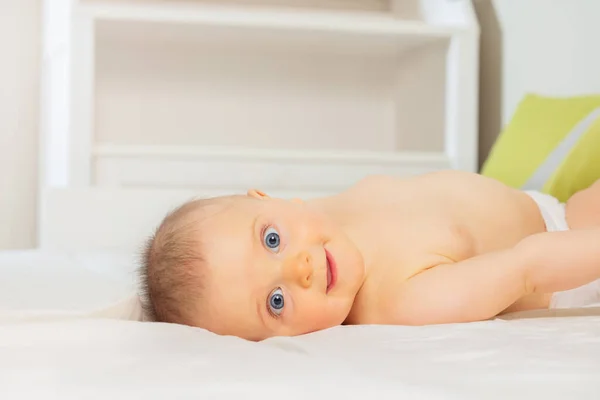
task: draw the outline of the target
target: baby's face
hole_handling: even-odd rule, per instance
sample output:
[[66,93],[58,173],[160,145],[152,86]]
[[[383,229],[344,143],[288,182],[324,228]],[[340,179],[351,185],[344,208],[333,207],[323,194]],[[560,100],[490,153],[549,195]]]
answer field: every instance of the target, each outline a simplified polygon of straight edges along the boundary
[[248,192],[253,199],[238,200],[203,223],[201,240],[209,271],[202,299],[204,315],[200,316],[203,326],[218,334],[239,336],[251,340],[261,340],[274,336],[293,336],[324,329],[341,324],[347,316],[364,278],[364,262],[358,250],[347,236],[327,216],[301,203],[264,197],[261,193]]

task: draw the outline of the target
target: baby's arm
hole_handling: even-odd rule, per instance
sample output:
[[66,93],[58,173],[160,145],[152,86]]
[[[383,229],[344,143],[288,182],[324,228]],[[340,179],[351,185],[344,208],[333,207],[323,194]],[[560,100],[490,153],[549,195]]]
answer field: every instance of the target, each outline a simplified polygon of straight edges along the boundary
[[529,237],[511,249],[483,255],[459,262],[437,265],[409,279],[399,291],[391,310],[393,323],[415,325],[479,321],[494,317],[523,296],[534,292],[547,293],[571,289],[600,278],[600,229],[544,233]]
[[600,278],[600,227],[591,229],[584,229],[540,234],[529,237],[523,241],[522,246],[526,257],[529,261],[527,265],[527,279],[531,288],[534,292],[547,293],[572,289]]

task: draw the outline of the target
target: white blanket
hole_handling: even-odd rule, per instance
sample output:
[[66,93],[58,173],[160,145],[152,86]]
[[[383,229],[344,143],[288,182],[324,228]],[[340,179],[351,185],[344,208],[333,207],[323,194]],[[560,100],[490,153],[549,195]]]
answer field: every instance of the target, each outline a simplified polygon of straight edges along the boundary
[[[130,283],[123,279],[133,271],[128,261],[115,268],[115,257],[59,257],[40,254],[11,255],[0,258],[0,303],[5,319],[0,318],[0,399],[210,399],[214,398],[307,399],[311,396],[339,398],[450,399],[554,399],[600,398],[600,316],[597,310],[578,311],[589,316],[502,319],[478,323],[421,327],[375,326],[340,327],[300,337],[270,339],[258,344],[231,337],[221,337],[200,329],[174,325],[85,317],[86,312],[97,310],[128,293]],[[28,312],[29,318],[14,318]]]

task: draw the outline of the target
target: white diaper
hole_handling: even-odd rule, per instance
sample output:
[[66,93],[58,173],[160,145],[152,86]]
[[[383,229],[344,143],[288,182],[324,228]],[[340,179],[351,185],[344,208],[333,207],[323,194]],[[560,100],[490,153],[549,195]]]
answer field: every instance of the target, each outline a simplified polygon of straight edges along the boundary
[[[551,299],[550,306],[551,309],[560,308],[574,308],[596,306],[600,306],[600,279],[572,290],[554,293]],[[566,219],[565,204],[560,202],[555,198],[549,195],[535,191],[525,191],[537,204],[539,208],[546,225],[547,232],[563,231],[570,230]]]
[[548,232],[563,231],[570,230],[566,220],[565,204],[558,201],[557,199],[550,195],[535,191],[525,191],[537,204],[539,208],[546,225],[546,229]]

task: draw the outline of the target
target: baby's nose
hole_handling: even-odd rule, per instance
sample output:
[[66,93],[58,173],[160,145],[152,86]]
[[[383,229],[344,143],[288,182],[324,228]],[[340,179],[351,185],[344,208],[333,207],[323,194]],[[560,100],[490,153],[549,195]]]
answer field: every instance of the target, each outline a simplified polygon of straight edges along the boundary
[[300,252],[298,255],[288,258],[284,268],[285,279],[298,284],[305,288],[311,287],[313,275],[312,258],[308,252]]

